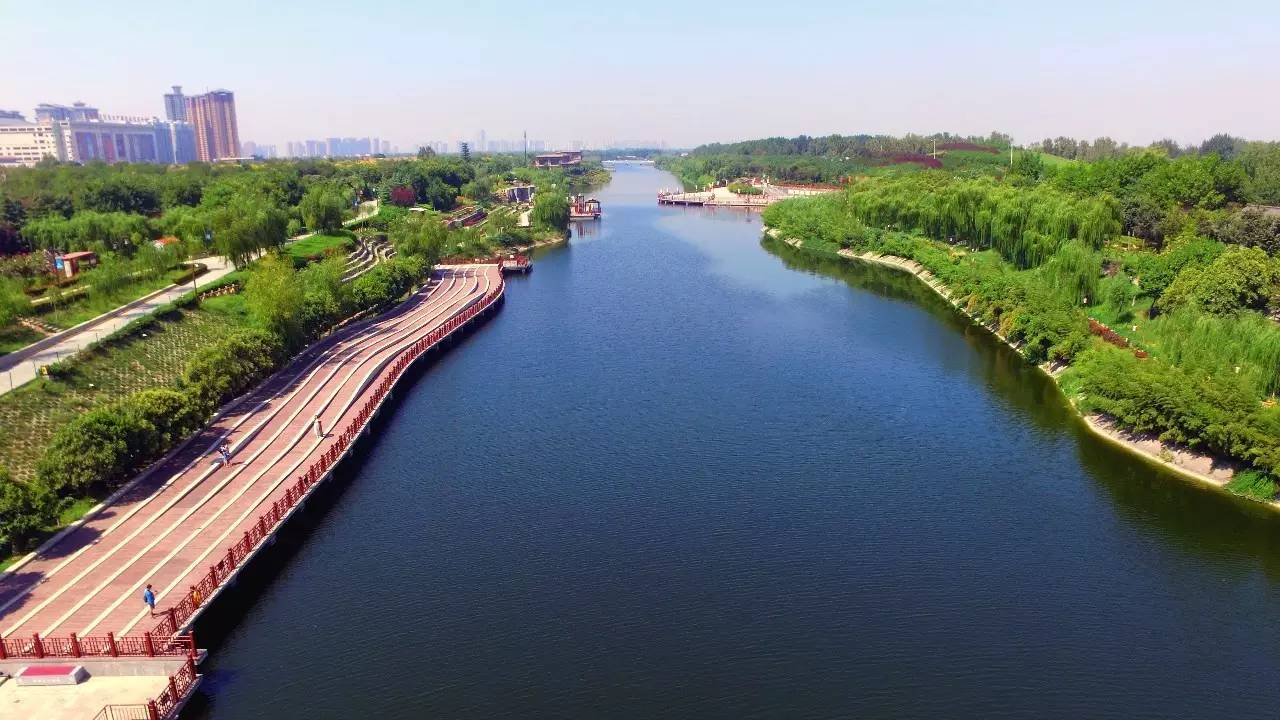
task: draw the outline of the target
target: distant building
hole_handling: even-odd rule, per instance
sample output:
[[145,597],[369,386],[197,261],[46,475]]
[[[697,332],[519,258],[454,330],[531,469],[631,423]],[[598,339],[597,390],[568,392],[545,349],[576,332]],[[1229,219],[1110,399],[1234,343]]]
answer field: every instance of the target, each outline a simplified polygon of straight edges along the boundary
[[155,125],[161,157],[160,162],[182,164],[196,161],[198,157],[194,127],[188,122],[171,122],[157,121]]
[[164,99],[166,118],[169,122],[188,122],[189,120],[187,113],[186,103],[186,99],[182,92],[181,86],[175,86],[171,86],[173,91],[164,95]]
[[205,94],[185,97],[185,109],[187,118],[195,128],[197,156],[199,160],[208,162],[239,155],[240,145],[234,98],[234,94],[226,90],[216,90]]
[[98,108],[91,107],[82,102],[77,102],[70,106],[56,104],[42,103],[36,107],[36,122],[87,122],[101,120]]
[[553,167],[577,165],[581,163],[583,154],[581,150],[574,150],[572,151],[566,151],[540,154],[536,155],[534,161],[535,167]]
[[28,122],[21,113],[14,111],[0,111],[0,167],[9,166],[33,166],[46,157],[59,159],[59,145],[58,138],[51,125]]
[[8,112],[0,116],[0,165],[33,165],[46,157],[65,162],[84,163],[94,161],[115,162],[180,163],[195,160],[194,134],[190,125],[145,118],[105,116],[96,108],[78,102],[70,106],[45,103],[36,108],[36,122],[28,122],[17,112]]
[[104,116],[95,108],[78,101],[70,106],[44,103],[36,107],[37,123],[50,127],[57,140],[57,159],[66,162],[85,163],[98,160],[108,163],[127,162],[140,162],[157,163],[166,162],[164,146],[168,144],[167,138],[159,137],[155,119],[109,116]]

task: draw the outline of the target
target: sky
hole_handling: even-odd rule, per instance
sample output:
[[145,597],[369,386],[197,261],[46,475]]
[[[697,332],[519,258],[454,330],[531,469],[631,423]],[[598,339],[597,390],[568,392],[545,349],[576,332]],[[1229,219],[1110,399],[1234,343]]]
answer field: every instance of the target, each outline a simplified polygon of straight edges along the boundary
[[1059,135],[1089,138],[1105,135],[1138,145],[1168,136],[1186,144],[1222,131],[1253,139],[1280,140],[1280,3],[1249,0],[1061,3],[992,1],[696,2],[517,2],[410,0],[351,2],[214,0],[208,3],[65,0],[42,10],[27,0],[0,0],[6,63],[0,78],[0,107],[30,114],[37,103],[84,101],[110,114],[163,116],[163,94],[176,84],[190,94],[223,87],[235,92],[241,140],[272,143],[337,136],[384,138],[406,150],[428,140],[518,139],[523,131],[552,145],[662,140],[672,147],[773,136],[873,133],[1010,133],[1019,144]]

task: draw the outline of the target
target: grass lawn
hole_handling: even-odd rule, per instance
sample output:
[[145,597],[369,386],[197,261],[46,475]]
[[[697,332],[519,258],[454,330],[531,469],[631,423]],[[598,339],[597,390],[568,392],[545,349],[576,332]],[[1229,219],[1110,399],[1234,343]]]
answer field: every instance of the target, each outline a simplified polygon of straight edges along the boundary
[[138,390],[169,386],[178,378],[192,354],[248,324],[242,298],[236,294],[207,300],[197,309],[177,310],[154,319],[128,336],[83,353],[70,363],[73,370],[68,376],[57,379],[45,378],[34,381],[0,396],[0,426],[6,430],[0,434],[0,465],[8,469],[15,479],[24,480],[34,476],[36,463],[57,429],[76,416],[98,403],[113,400]]
[[308,261],[312,259],[323,257],[326,253],[332,251],[345,254],[354,244],[354,240],[344,235],[336,235],[316,234],[289,244],[285,248],[290,256],[299,261]]
[[1040,156],[1045,166],[1055,166],[1076,164],[1078,161],[1072,159],[1064,158],[1046,153],[1041,152]]
[[16,323],[0,329],[0,356],[22,348],[42,338],[41,334]]
[[169,286],[188,271],[184,268],[174,268],[159,276],[140,280],[127,286],[116,293],[107,296],[97,295],[91,292],[76,298],[40,316],[41,320],[58,328],[65,329],[89,320],[122,305]]

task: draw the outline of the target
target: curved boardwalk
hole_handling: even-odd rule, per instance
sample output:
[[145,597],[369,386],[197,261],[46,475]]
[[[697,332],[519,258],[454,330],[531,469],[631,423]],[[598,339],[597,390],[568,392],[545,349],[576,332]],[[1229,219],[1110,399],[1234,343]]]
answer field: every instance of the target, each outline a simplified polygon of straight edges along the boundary
[[[311,348],[220,417],[183,450],[150,473],[79,528],[0,580],[0,636],[139,634],[156,625],[141,599],[142,588],[149,583],[156,589],[158,614],[189,597],[192,587],[256,525],[261,514],[281,499],[313,460],[336,448],[341,438],[330,429],[349,427],[378,385],[397,374],[396,364],[411,347],[470,311],[501,288],[500,270],[495,264],[442,268],[424,289],[390,313],[350,326]],[[213,462],[215,447],[225,439],[232,444],[233,463],[227,468]],[[312,429],[313,418],[319,414],[326,435],[320,438]]]

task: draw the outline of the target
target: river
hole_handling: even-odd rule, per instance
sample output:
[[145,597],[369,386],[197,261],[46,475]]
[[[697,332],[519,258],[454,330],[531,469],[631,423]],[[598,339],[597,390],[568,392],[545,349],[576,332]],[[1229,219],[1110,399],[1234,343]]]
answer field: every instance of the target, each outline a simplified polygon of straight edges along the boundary
[[885,268],[816,265],[787,250],[762,248],[759,217],[745,211],[658,208],[654,192],[677,183],[654,168],[622,166],[600,195],[606,216],[592,232],[536,254],[533,274],[510,280],[504,309],[403,387],[364,451],[197,630],[211,653],[203,686],[186,716],[219,720],[250,718],[1273,718],[1280,704],[1280,562],[1274,560],[1280,526],[1267,511],[1175,478],[1086,433],[1049,380],[904,275]]

